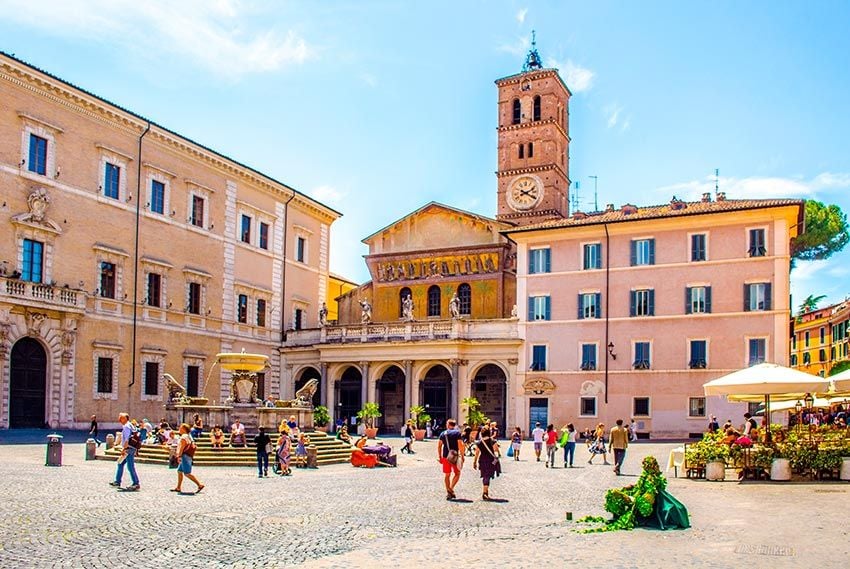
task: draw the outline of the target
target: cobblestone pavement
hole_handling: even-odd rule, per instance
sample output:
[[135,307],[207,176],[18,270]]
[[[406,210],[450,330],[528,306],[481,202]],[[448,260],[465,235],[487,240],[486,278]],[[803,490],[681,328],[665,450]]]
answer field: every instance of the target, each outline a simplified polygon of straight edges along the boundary
[[638,444],[630,449],[622,477],[616,477],[608,466],[586,464],[586,453],[580,447],[576,469],[546,469],[530,457],[531,444],[524,445],[522,462],[504,459],[504,475],[493,483],[490,494],[510,500],[506,503],[482,503],[479,478],[468,461],[457,493],[470,502],[446,502],[433,442],[418,443],[416,456],[400,455],[398,469],[354,469],[347,465],[326,466],[316,471],[296,471],[293,477],[261,479],[249,468],[198,468],[195,472],[208,487],[200,495],[177,495],[168,491],[174,484],[176,472],[161,466],[138,465],[142,488],[138,493],[120,493],[107,485],[114,473],[114,462],[83,462],[83,445],[65,445],[65,467],[44,467],[44,445],[0,446],[0,567],[295,567],[423,566],[428,565],[519,567],[559,566],[608,567],[835,567],[850,560],[847,513],[850,503],[850,486],[846,483],[786,484],[689,481],[671,478],[669,490],[691,510],[692,530],[664,532],[649,530],[588,535],[574,532],[575,524],[565,521],[565,513],[601,515],[605,489],[634,482],[642,456],[653,453],[663,465],[672,444]]

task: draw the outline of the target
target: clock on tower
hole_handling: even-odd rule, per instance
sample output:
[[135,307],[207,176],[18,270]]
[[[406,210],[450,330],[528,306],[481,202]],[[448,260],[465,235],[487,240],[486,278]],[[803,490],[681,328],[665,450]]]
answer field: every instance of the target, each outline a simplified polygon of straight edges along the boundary
[[551,219],[569,217],[569,169],[568,101],[571,93],[559,75],[557,69],[544,68],[536,48],[537,42],[533,41],[521,73],[497,80],[498,94],[498,204],[497,219],[519,225],[527,225]]

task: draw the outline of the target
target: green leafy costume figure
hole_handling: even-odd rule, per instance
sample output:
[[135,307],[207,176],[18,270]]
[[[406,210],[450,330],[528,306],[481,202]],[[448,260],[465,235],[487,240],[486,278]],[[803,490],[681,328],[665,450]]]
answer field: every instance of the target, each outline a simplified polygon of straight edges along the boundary
[[600,517],[585,517],[578,522],[604,523],[601,527],[585,529],[586,533],[619,530],[630,530],[637,526],[648,526],[660,529],[684,529],[690,527],[687,508],[666,491],[667,481],[661,473],[657,460],[650,455],[642,461],[643,471],[635,484],[621,489],[609,489],[605,498],[605,510],[613,514],[613,519],[607,521]]

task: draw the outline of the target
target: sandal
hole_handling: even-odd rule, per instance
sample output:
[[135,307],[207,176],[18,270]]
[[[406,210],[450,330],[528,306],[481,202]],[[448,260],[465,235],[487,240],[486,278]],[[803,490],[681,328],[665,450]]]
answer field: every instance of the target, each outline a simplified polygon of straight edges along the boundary
[[197,489],[195,493],[196,494],[200,493],[205,487],[205,485],[200,485]]
[[170,492],[175,492],[179,493],[183,491],[182,490],[177,488],[174,488],[170,489]]

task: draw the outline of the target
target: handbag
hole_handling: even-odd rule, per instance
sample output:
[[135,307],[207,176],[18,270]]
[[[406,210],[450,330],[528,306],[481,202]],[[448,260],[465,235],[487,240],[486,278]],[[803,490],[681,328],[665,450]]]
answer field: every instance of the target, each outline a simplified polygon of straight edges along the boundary
[[507,453],[506,453],[508,457],[512,457],[514,456],[514,452],[513,445],[509,445],[508,448]]
[[453,464],[457,464],[457,463],[459,459],[459,455],[458,451],[454,450],[449,450],[446,459],[449,463]]

